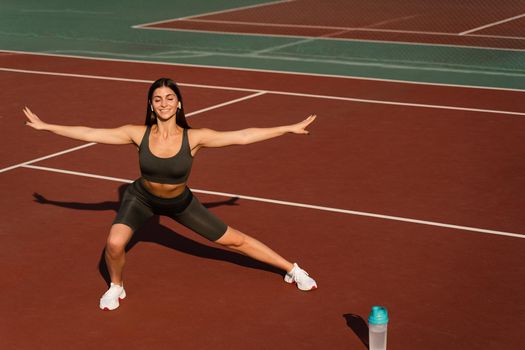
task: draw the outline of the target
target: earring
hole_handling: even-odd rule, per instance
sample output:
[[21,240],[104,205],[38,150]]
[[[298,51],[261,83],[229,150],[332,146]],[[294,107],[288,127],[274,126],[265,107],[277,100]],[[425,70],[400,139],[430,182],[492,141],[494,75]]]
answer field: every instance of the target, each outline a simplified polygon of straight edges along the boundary
[[150,108],[152,112],[154,111],[153,107],[150,103]]
[[179,100],[177,108],[180,109],[181,109],[181,103]]

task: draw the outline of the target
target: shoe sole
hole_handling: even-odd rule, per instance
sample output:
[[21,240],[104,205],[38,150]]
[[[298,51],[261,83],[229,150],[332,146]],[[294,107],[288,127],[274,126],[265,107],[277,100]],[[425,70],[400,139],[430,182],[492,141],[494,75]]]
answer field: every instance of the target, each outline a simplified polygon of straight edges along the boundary
[[312,291],[317,289],[317,285],[312,286],[312,288],[308,289],[303,289],[299,288],[299,287],[296,282],[292,281],[293,282],[284,281],[287,283],[288,283],[292,286],[296,286],[297,288],[298,289],[302,291]]
[[313,291],[317,289],[317,286],[315,285],[313,286],[309,289],[302,289],[298,287],[297,288],[302,291]]
[[111,311],[115,310],[120,306],[120,302],[127,297],[126,296],[125,294],[123,297],[119,297],[118,300],[118,304],[113,308],[106,307],[102,308],[99,308],[103,311]]
[[118,301],[119,299],[119,304],[115,307],[113,308],[105,307],[101,310],[106,311],[112,311],[117,309],[120,305],[120,302],[124,299],[119,298]]

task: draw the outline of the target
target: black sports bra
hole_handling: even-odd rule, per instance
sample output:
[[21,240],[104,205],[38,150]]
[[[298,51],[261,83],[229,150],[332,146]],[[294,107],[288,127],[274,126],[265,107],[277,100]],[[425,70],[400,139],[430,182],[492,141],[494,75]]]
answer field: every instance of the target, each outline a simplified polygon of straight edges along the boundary
[[149,147],[149,139],[151,126],[147,126],[146,131],[139,147],[139,163],[142,177],[149,181],[166,184],[178,184],[186,182],[190,174],[193,159],[188,139],[187,129],[183,129],[183,136],[181,148],[177,154],[168,158],[163,158],[155,156],[151,151]]

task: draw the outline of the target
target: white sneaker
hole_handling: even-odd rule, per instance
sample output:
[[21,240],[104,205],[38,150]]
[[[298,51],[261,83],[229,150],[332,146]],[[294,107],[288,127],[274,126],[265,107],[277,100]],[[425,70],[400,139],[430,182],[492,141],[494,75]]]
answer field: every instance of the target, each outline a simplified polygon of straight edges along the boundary
[[295,283],[300,290],[307,291],[313,290],[317,288],[316,282],[309,276],[307,272],[302,269],[294,262],[294,268],[289,272],[287,272],[283,280],[288,283]]
[[124,287],[117,284],[111,283],[110,287],[105,293],[100,300],[100,309],[105,310],[114,310],[119,307],[119,302],[127,296],[125,292]]

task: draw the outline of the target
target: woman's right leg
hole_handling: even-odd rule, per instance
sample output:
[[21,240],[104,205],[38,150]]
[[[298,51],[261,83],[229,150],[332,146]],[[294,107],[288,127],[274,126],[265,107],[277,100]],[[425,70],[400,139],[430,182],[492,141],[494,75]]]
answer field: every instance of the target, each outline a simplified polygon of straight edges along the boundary
[[111,279],[110,287],[101,298],[99,306],[101,310],[113,310],[119,307],[120,301],[126,297],[126,293],[123,286],[122,272],[125,262],[125,248],[134,233],[131,228],[124,224],[117,223],[112,225],[107,241],[105,251],[105,258]]
[[106,244],[105,251],[105,259],[112,283],[122,286],[123,281],[122,274],[125,263],[125,248],[133,235],[133,231],[128,225],[118,223],[112,225]]
[[105,259],[112,283],[118,285],[123,285],[122,272],[125,262],[125,248],[132,237],[134,232],[141,227],[149,219],[154,215],[152,207],[148,204],[148,195],[140,184],[140,180],[136,180],[126,188],[122,198],[120,208],[114,221],[107,239],[105,250]]
[[151,207],[148,203],[148,199],[137,180],[134,183],[128,186],[123,196],[119,210],[111,228],[108,236],[104,253],[105,259],[111,280],[110,288],[106,291],[100,300],[100,308],[104,310],[113,310],[119,307],[119,301],[127,296],[123,286],[123,278],[122,274],[125,263],[125,248],[133,235],[134,231],[141,227],[147,220],[153,216],[153,212]]

